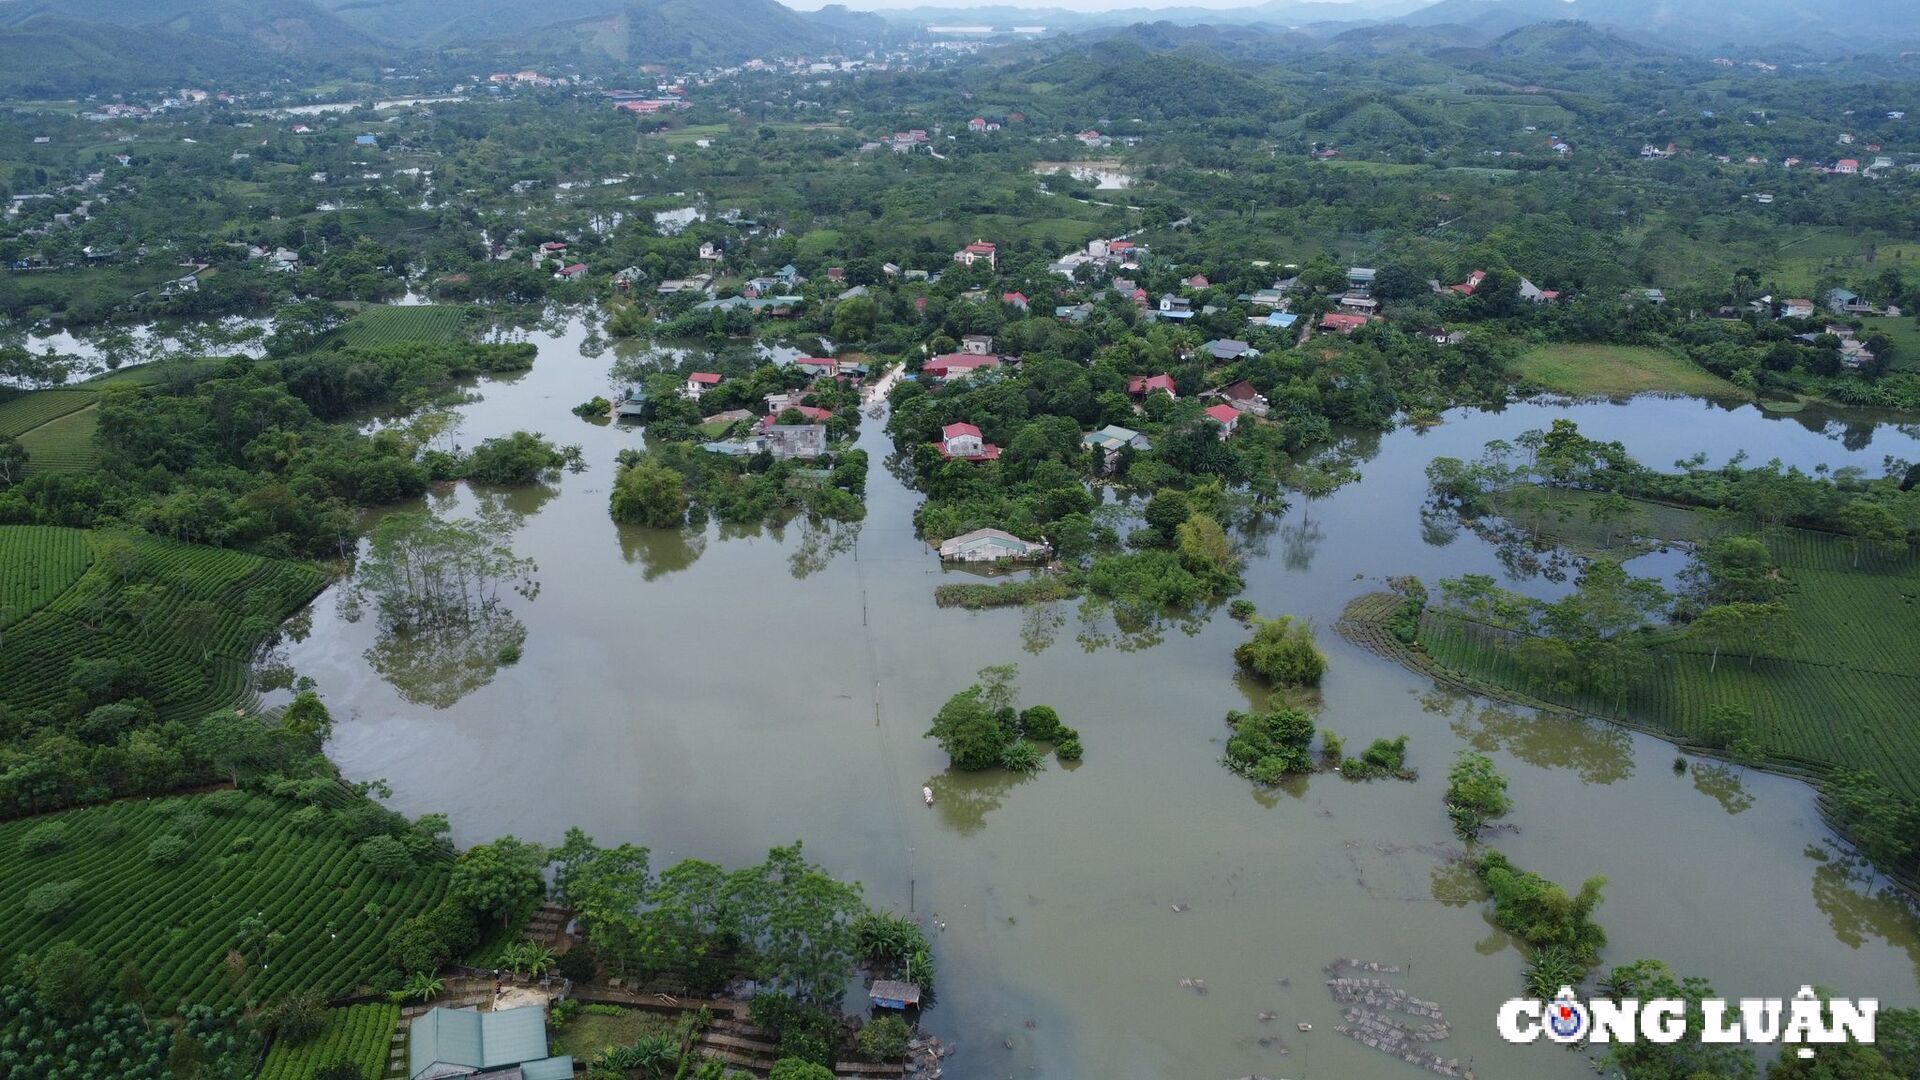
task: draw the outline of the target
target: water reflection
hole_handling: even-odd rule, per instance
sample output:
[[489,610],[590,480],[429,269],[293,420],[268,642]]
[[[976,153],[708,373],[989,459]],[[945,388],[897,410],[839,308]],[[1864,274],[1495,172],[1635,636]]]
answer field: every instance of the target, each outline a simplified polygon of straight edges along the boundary
[[616,530],[624,562],[641,566],[643,580],[652,581],[668,574],[687,569],[705,553],[709,536],[704,528],[662,529],[639,526],[619,525]]
[[1633,772],[1632,742],[1626,728],[1561,713],[1521,709],[1502,703],[1490,702],[1457,692],[1437,689],[1422,696],[1422,706],[1425,712],[1448,717],[1451,731],[1475,750],[1485,753],[1504,751],[1533,767],[1573,770],[1585,784],[1610,784],[1628,778]]
[[859,522],[845,523],[801,517],[801,537],[789,555],[788,564],[790,575],[797,580],[802,580],[825,569],[837,557],[853,549],[859,538],[861,527]]
[[441,621],[405,632],[382,625],[378,642],[364,653],[366,660],[406,701],[439,709],[450,707],[472,692],[488,684],[503,664],[516,661],[526,644],[527,628],[510,610],[494,604],[476,607],[459,620]]
[[1038,773],[1020,773],[1002,769],[968,772],[946,771],[927,779],[924,784],[934,792],[936,817],[943,826],[963,836],[975,834],[984,827],[987,815],[996,810],[1011,791],[1045,772],[1044,768]]
[[1755,800],[1744,783],[1744,770],[1728,765],[1696,760],[1691,769],[1695,789],[1719,803],[1731,815],[1737,815],[1751,808]]
[[1808,847],[1805,854],[1817,864],[1813,872],[1812,891],[1815,902],[1828,919],[1837,940],[1856,950],[1870,944],[1898,945],[1914,965],[1916,978],[1920,980],[1920,940],[1913,935],[1913,907],[1890,888],[1872,889],[1873,875],[1858,868],[1853,858],[1825,848]]
[[1300,523],[1282,526],[1279,530],[1282,547],[1283,564],[1290,570],[1305,572],[1311,570],[1312,561],[1325,537],[1325,533],[1319,524],[1303,517]]
[[1067,621],[1063,605],[1058,603],[1026,605],[1022,610],[1020,633],[1023,651],[1037,655],[1052,645]]
[[[481,506],[508,527],[491,527],[485,520],[446,520],[419,513],[393,513],[380,520],[357,567],[352,589],[343,594],[338,607],[344,620],[356,623],[369,603],[376,613],[378,637],[362,656],[409,703],[446,709],[490,681],[501,665],[519,660],[528,631],[502,597],[502,589],[531,601],[539,591],[534,561],[516,556],[499,538],[517,528],[510,495],[480,495]],[[539,505],[537,491],[513,492]]]

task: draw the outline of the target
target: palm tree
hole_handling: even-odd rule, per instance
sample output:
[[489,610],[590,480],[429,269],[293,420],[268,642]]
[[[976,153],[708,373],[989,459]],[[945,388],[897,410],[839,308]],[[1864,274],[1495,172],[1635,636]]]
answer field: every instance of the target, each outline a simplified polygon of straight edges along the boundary
[[1603,996],[1617,1001],[1626,998],[1634,996],[1637,990],[1637,981],[1632,973],[1616,966],[1605,976],[1598,980],[1597,988]]
[[1575,986],[1585,978],[1586,971],[1565,948],[1550,945],[1535,952],[1524,977],[1528,995],[1542,999],[1553,998],[1562,986]]

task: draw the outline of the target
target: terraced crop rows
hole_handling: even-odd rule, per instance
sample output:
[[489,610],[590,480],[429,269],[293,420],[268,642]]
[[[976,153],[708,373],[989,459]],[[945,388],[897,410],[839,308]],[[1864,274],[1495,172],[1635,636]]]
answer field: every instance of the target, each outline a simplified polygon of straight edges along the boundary
[[463,307],[448,305],[379,306],[368,310],[343,325],[335,334],[348,346],[367,347],[416,342],[444,343],[465,340],[467,312]]
[[82,409],[56,418],[21,435],[18,440],[28,453],[28,473],[75,471],[90,469],[100,464],[100,452],[94,441],[99,425],[98,406],[89,405]]
[[13,526],[0,528],[0,628],[10,626],[50,603],[59,594],[80,579],[93,559],[93,551],[85,531],[43,526]]
[[[248,794],[234,813],[213,816],[191,840],[192,853],[180,866],[154,867],[146,848],[156,837],[177,832],[174,810],[205,806],[205,796],[110,804],[56,815],[68,827],[68,843],[49,855],[29,855],[22,850],[21,837],[48,817],[0,823],[0,924],[9,928],[0,945],[0,963],[56,940],[74,940],[112,961],[132,960],[144,976],[156,1002],[198,1001],[218,1004],[270,998],[307,986],[333,996],[352,991],[378,969],[387,936],[401,921],[434,906],[444,892],[448,872],[443,864],[415,868],[401,880],[378,879],[354,853],[346,839],[331,830],[309,836],[290,822],[298,805]],[[28,891],[41,883],[78,881],[78,906],[57,923],[32,915],[23,907]],[[238,963],[230,954],[241,945],[242,921],[251,915],[284,937],[265,956],[256,942]]]
[[1834,765],[1871,770],[1908,795],[1920,795],[1920,726],[1913,703],[1920,700],[1920,668],[1910,652],[1903,670],[1879,671],[1810,659],[1761,657],[1752,661],[1723,651],[1717,661],[1691,644],[1654,648],[1652,670],[1634,681],[1622,701],[1602,700],[1589,695],[1558,693],[1530,684],[1525,671],[1488,631],[1431,612],[1422,618],[1421,643],[1435,664],[1473,679],[1526,692],[1553,703],[1593,714],[1643,724],[1682,739],[1699,739],[1706,733],[1711,708],[1718,703],[1740,703],[1751,707],[1756,731],[1770,759],[1787,766],[1810,767]]
[[396,1005],[362,1004],[329,1011],[327,1025],[321,1034],[304,1045],[293,1047],[276,1041],[267,1055],[258,1080],[311,1080],[320,1068],[339,1060],[348,1060],[359,1068],[363,1077],[378,1078],[385,1074],[388,1050],[401,1013]]
[[99,396],[95,391],[79,389],[51,389],[33,392],[0,403],[0,438],[20,436],[48,422],[93,405]]
[[[59,708],[67,701],[67,673],[76,659],[133,657],[141,663],[154,685],[148,697],[166,718],[189,718],[237,700],[246,690],[246,661],[254,648],[325,585],[326,574],[316,566],[179,543],[142,535],[132,540],[135,557],[128,577],[99,560],[49,600],[39,595],[40,607],[8,633],[0,659],[0,702],[17,709]],[[0,550],[22,527],[0,527]],[[95,547],[107,541],[82,533]],[[22,532],[19,545],[36,542]]]

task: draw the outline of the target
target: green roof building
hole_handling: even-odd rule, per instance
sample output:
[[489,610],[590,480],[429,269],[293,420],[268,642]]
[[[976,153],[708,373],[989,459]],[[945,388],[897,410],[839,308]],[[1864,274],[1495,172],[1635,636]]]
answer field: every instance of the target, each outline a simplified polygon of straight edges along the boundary
[[409,1029],[409,1080],[437,1080],[472,1077],[478,1080],[571,1080],[574,1065],[571,1056],[548,1057],[544,1007],[530,1006],[483,1013],[469,1009],[435,1008],[416,1018]]

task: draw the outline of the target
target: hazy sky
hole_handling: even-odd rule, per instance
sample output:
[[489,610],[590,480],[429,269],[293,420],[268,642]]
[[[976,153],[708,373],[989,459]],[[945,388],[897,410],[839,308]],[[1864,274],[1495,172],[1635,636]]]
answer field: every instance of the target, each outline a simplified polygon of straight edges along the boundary
[[831,2],[839,2],[855,10],[874,10],[925,7],[953,8],[962,7],[1001,6],[1021,8],[1049,8],[1082,11],[1121,10],[1135,8],[1191,7],[1221,9],[1254,6],[1259,0],[1111,0],[780,0],[787,6],[801,10],[815,10]]

